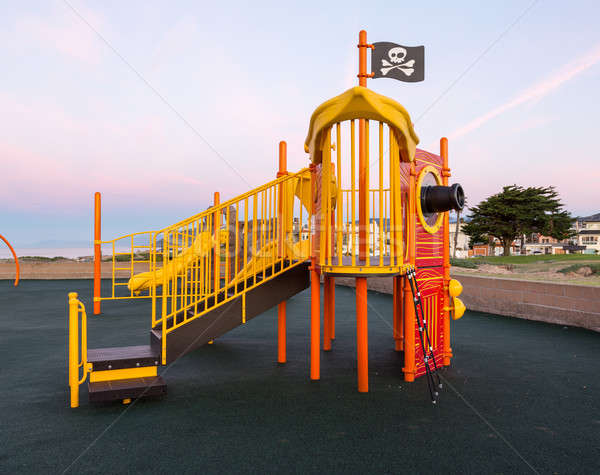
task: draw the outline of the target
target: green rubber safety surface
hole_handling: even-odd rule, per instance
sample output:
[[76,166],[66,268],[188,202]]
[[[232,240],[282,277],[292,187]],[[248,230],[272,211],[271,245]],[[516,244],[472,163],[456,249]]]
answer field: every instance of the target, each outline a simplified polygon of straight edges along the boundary
[[81,407],[70,410],[67,382],[67,291],[78,291],[88,311],[89,348],[148,344],[150,302],[104,302],[102,316],[91,315],[91,281],[22,281],[17,289],[8,281],[0,281],[0,357],[2,361],[0,395],[0,473],[94,472],[99,473],[147,472],[346,473],[529,473],[600,473],[600,335],[590,331],[471,312],[452,324],[454,358],[451,367],[442,372],[445,383],[436,407],[431,405],[424,377],[411,384],[402,381],[402,356],[393,351],[390,296],[369,292],[369,322],[370,394],[358,394],[356,387],[354,290],[336,287],[336,338],[332,352],[322,353],[320,382],[309,381],[309,291],[305,291],[288,301],[288,364],[277,365],[277,311],[273,309],[160,371],[169,388],[165,399],[140,400],[128,406],[118,404],[90,405],[85,384],[80,387]]

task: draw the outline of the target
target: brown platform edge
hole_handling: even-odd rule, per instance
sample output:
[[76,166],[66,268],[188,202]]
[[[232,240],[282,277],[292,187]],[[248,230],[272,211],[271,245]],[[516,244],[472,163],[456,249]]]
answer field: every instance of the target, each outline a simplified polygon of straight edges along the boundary
[[[151,345],[137,346],[117,348],[101,348],[88,350],[88,360],[92,365],[93,371],[113,370],[118,369],[152,366],[157,366],[160,362],[160,348],[158,351]],[[108,354],[102,355],[103,350]]]

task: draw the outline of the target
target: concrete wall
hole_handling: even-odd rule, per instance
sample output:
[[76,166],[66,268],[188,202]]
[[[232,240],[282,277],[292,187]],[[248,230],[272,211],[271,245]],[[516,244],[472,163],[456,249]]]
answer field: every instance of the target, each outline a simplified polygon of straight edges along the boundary
[[[585,286],[557,283],[536,282],[489,277],[469,276],[455,276],[463,285],[464,290],[460,297],[466,305],[467,309],[564,325],[577,326],[600,332],[600,287]],[[368,278],[368,289],[386,293],[392,293],[392,278]],[[336,284],[354,286],[354,279],[344,278],[336,278]]]

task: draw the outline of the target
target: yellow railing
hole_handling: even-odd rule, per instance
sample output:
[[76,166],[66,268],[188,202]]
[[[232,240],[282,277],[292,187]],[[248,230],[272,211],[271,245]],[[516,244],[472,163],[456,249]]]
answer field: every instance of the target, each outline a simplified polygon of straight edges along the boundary
[[110,253],[108,258],[103,258],[103,262],[107,261],[111,262],[111,294],[108,296],[101,296],[99,300],[137,299],[152,298],[151,292],[140,292],[135,294],[131,289],[127,288],[129,280],[135,275],[141,272],[153,270],[153,263],[156,259],[156,248],[153,244],[154,231],[148,231],[128,234],[111,240],[101,241],[100,243],[103,247],[103,251],[109,246]]
[[[75,291],[68,294],[69,316],[69,348],[68,365],[71,408],[79,407],[79,385],[83,383],[86,379],[88,374],[91,370],[91,365],[87,361],[87,317],[85,308],[82,302],[78,300],[78,295]],[[79,331],[79,321],[81,318],[81,331]],[[80,375],[80,369],[82,374]]]
[[[379,121],[377,130],[369,131],[369,121],[365,120],[364,148],[363,153],[364,166],[360,167],[357,159],[356,120],[351,120],[344,123],[337,123],[328,130],[324,141],[321,170],[321,205],[318,210],[319,232],[319,264],[325,271],[337,273],[395,273],[403,266],[405,259],[404,251],[407,247],[403,231],[406,227],[401,196],[399,149],[395,136],[386,124]],[[372,151],[377,154],[377,175],[370,177],[370,146],[371,134],[375,138]],[[323,186],[333,180],[337,181],[336,188]],[[345,148],[342,143],[342,136],[348,136],[349,142]],[[357,176],[360,169],[366,170],[364,177]],[[385,171],[384,160],[388,160],[389,170]],[[335,147],[330,145],[335,135]],[[337,170],[336,176],[331,175],[333,169]],[[343,124],[347,130],[342,134]],[[361,217],[360,208],[364,210]],[[336,195],[331,194],[336,190]]]
[[[153,233],[151,241],[156,259],[151,263],[152,271],[143,278],[149,280],[149,292],[153,297],[152,326],[162,325],[163,345],[166,345],[166,334],[213,309],[241,296],[243,312],[245,316],[245,296],[248,291],[308,259],[310,246],[310,171],[305,169],[297,173],[284,176],[169,227]],[[162,245],[162,253],[158,252],[157,243]]]
[[[369,255],[371,264],[383,266],[383,257],[391,255],[390,242],[390,227],[391,223],[389,209],[389,187],[381,190],[373,189],[369,190],[370,213],[371,217],[367,226],[367,251]],[[335,237],[335,243],[334,248],[324,265],[329,263],[342,265],[341,257],[354,255],[356,261],[358,254],[359,220],[355,218],[353,226],[351,207],[352,200],[352,190],[341,190],[338,200],[340,207],[336,210],[334,218],[335,222],[333,230]],[[354,194],[358,194],[358,190],[354,190]],[[359,202],[356,197],[353,202]]]

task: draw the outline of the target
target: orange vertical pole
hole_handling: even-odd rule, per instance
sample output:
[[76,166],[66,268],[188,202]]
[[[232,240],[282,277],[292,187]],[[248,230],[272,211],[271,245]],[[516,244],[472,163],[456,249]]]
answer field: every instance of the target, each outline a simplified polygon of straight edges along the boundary
[[330,336],[331,340],[335,340],[335,277],[331,276],[329,278],[330,291],[329,289],[329,297],[330,301],[329,304],[330,314],[329,318],[330,328]]
[[[449,366],[452,355],[452,350],[450,346],[450,321],[449,310],[447,310],[449,297],[450,266],[449,253],[449,212],[444,212],[443,231],[443,271],[444,301],[443,323],[444,345],[443,366]],[[448,179],[450,175],[450,170],[448,166],[448,140],[444,136],[440,141],[440,155],[442,159],[442,179],[444,187],[448,185]]]
[[324,337],[323,348],[326,352],[331,350],[332,331],[332,318],[334,318],[335,310],[335,277],[326,274],[324,278]]
[[[412,293],[407,278],[404,279],[404,369],[405,381],[414,381],[415,375],[415,333],[416,329],[415,322],[416,317],[414,309]],[[415,266],[416,250],[415,242],[416,238],[416,176],[415,162],[410,162],[408,212],[407,221],[408,227],[407,231],[408,259],[409,264]]]
[[312,238],[311,261],[310,272],[311,294],[311,338],[310,353],[311,357],[310,376],[311,380],[320,380],[320,279],[316,256],[316,246],[319,240],[317,230],[317,223],[320,221],[316,215],[316,204],[314,199],[317,189],[316,164],[310,163],[311,179],[311,233]]
[[94,294],[93,303],[94,301],[93,312],[96,315],[101,313],[101,303],[100,299],[101,289],[101,240],[101,194],[97,191],[94,196],[94,282],[93,286]]
[[356,307],[357,329],[357,357],[358,379],[358,392],[368,392],[368,318],[367,295],[367,277],[356,277]]
[[[286,363],[286,301],[278,303],[278,363]],[[286,198],[284,195],[284,185],[280,183],[279,188],[278,213],[278,225],[279,257],[283,259],[284,253],[285,225],[286,217],[284,217],[284,201]],[[285,141],[279,142],[279,170],[276,177],[287,175],[287,145]]]
[[[367,251],[367,229],[366,216],[367,212],[366,207],[366,196],[369,184],[366,182],[367,172],[365,164],[365,154],[366,134],[365,119],[359,119],[359,260],[365,260]],[[359,86],[367,87],[367,77],[372,77],[367,72],[367,49],[373,45],[367,45],[367,34],[365,30],[359,31],[359,41],[358,45],[359,51],[359,73],[358,71]]]
[[402,278],[396,275],[393,279],[393,328],[395,344],[395,351],[402,351],[404,342],[403,315],[403,310],[402,305],[403,301],[402,294]]
[[[220,254],[219,231],[220,227],[219,218],[219,212],[215,211],[213,214],[213,219],[214,235],[215,245],[213,251],[214,279],[215,303],[217,300],[217,292],[219,287],[220,279]],[[220,203],[220,195],[218,191],[214,193],[214,206],[218,206]]]

